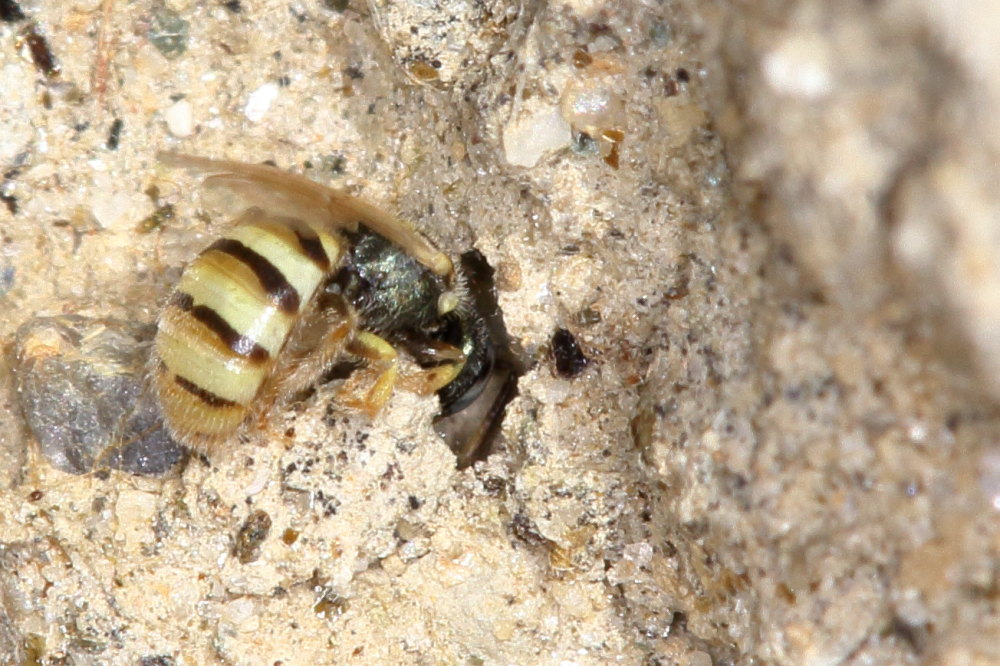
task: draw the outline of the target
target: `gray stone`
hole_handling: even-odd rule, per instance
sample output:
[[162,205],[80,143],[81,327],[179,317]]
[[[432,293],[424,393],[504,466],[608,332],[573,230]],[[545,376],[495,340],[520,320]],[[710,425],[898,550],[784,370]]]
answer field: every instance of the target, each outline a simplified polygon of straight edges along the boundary
[[106,319],[93,319],[76,316],[31,319],[18,330],[16,341],[18,396],[24,415],[42,453],[51,464],[67,473],[82,474],[103,468],[121,469],[136,474],[162,474],[170,470],[183,456],[183,449],[172,440],[162,425],[155,401],[144,387],[144,371],[152,327]]

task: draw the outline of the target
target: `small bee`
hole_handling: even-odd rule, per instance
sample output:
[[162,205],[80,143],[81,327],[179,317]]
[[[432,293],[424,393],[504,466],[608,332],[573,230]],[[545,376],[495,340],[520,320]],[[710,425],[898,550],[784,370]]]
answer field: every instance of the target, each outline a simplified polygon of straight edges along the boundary
[[[371,415],[379,412],[397,384],[424,394],[438,393],[445,413],[459,410],[476,397],[492,367],[494,354],[485,323],[467,296],[463,277],[451,260],[410,225],[354,197],[271,167],[163,153],[158,158],[167,165],[193,169],[208,174],[203,183],[231,190],[252,205],[221,238],[204,250],[185,270],[159,319],[151,362],[151,381],[168,429],[178,442],[209,455],[256,415],[268,412],[277,402],[314,384],[334,363],[348,358],[367,362],[377,376],[366,393],[347,402]],[[409,353],[422,366],[415,376],[399,377],[397,347]]]

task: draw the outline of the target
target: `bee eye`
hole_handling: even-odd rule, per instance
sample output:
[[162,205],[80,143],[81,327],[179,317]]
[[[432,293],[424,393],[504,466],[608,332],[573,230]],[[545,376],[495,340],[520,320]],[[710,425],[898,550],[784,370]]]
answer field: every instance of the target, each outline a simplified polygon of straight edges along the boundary
[[438,314],[443,315],[447,314],[455,310],[458,306],[460,302],[460,297],[457,291],[446,291],[439,296],[437,304]]

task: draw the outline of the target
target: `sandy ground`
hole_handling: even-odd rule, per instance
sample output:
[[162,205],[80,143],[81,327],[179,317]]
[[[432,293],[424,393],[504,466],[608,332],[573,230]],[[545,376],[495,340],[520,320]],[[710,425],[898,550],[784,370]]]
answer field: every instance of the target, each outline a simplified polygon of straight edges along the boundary
[[[1000,662],[1000,413],[1000,195],[997,188],[1000,14],[973,2],[727,2],[435,0],[33,1],[2,1],[0,14],[0,382],[0,664],[758,664],[990,664]],[[437,402],[400,391],[374,420],[352,413],[326,385],[209,461],[193,457],[160,477],[104,469],[69,474],[25,426],[25,348],[14,336],[25,322],[59,314],[149,326],[185,264],[225,228],[229,214],[200,190],[197,177],[156,163],[162,149],[276,165],[376,202],[415,223],[453,256],[475,247],[496,271],[498,301],[526,367],[490,458],[462,471],[433,426]],[[556,364],[567,330],[589,362],[569,374]],[[32,344],[32,358],[63,358],[59,345]],[[58,406],[63,383],[36,384]]]

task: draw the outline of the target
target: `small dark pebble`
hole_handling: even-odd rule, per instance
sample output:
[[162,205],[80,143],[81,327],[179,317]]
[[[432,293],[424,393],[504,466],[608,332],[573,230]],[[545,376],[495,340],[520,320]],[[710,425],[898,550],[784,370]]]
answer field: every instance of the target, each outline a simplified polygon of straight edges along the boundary
[[333,174],[342,175],[346,172],[346,159],[344,155],[339,153],[331,153],[322,157],[321,162],[322,168]]
[[582,132],[574,132],[573,137],[572,150],[578,154],[591,155],[595,155],[599,154],[599,148],[596,141],[589,134]]
[[490,476],[483,480],[483,487],[488,496],[504,498],[508,493],[508,485],[506,480],[502,478],[494,476]]
[[153,656],[143,656],[140,661],[140,666],[174,666],[176,662],[173,657],[166,655],[157,655]]
[[513,518],[510,527],[514,536],[519,540],[533,546],[542,545],[548,543],[548,539],[538,532],[537,528],[528,516],[522,513],[516,513]]
[[242,10],[242,6],[240,0],[228,0],[223,3],[226,9],[233,13],[240,13]]
[[0,0],[0,20],[11,23],[26,19],[26,16],[15,0]]
[[578,343],[572,334],[567,329],[559,328],[554,334],[551,341],[553,358],[555,362],[556,373],[563,378],[571,378],[577,376],[586,368],[590,361],[583,353]]
[[12,215],[17,214],[19,207],[18,203],[17,198],[11,195],[5,194],[0,194],[0,201],[2,201],[8,210]]
[[120,118],[116,118],[112,123],[110,127],[106,144],[107,149],[113,151],[118,149],[122,130],[124,123]]
[[255,561],[260,557],[260,547],[269,534],[272,524],[269,514],[262,510],[256,510],[248,516],[246,520],[240,528],[235,539],[232,551],[233,555],[244,565]]
[[59,74],[61,68],[52,53],[44,36],[38,32],[36,25],[32,24],[23,30],[21,38],[28,47],[34,64],[39,71],[48,79],[56,78]]
[[314,604],[313,609],[317,616],[327,618],[331,618],[344,613],[350,607],[350,601],[334,593],[327,589],[322,592],[320,599]]
[[158,205],[153,213],[145,218],[136,226],[136,230],[141,233],[149,233],[160,229],[175,216],[175,210],[173,204],[167,204]]

